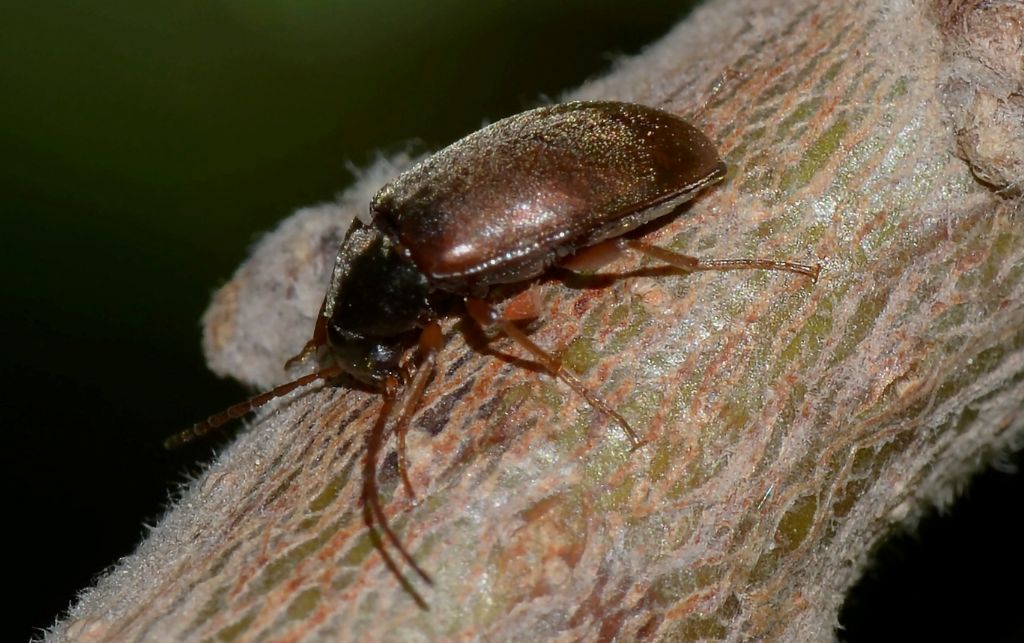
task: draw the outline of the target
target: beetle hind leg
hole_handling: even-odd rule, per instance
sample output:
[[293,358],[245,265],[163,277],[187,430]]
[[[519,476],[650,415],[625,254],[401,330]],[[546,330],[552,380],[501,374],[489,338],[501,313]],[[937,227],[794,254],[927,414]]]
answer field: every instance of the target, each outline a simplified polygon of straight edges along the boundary
[[597,270],[629,251],[637,252],[666,265],[688,272],[707,271],[722,271],[754,269],[788,272],[808,276],[816,281],[820,272],[820,264],[813,265],[784,261],[756,258],[728,259],[703,259],[678,253],[637,240],[620,237],[603,241],[582,249],[574,255],[560,264],[560,267],[575,272]]
[[782,261],[754,258],[732,259],[703,259],[674,252],[633,239],[618,238],[612,241],[618,250],[632,250],[666,264],[687,272],[708,271],[714,270],[723,271],[752,269],[769,270],[794,273],[809,276],[816,282],[820,272],[820,264],[813,265]]

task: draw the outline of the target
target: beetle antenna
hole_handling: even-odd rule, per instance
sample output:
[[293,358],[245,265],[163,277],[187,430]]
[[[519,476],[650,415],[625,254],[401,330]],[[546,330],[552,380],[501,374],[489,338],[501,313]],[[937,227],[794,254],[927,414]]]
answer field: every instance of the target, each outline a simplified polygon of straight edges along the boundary
[[320,380],[326,380],[336,377],[342,373],[342,369],[337,366],[332,366],[301,377],[254,396],[243,402],[234,405],[205,419],[182,431],[166,439],[163,444],[165,449],[174,449],[190,442],[264,405],[272,400],[283,396],[304,385]]
[[[423,581],[429,585],[433,585],[432,579],[417,563],[390,526],[380,502],[379,492],[376,483],[378,454],[382,445],[384,430],[395,400],[398,383],[390,377],[383,393],[384,403],[375,425],[367,437],[367,447],[363,467],[363,484],[361,496],[365,506],[369,506],[371,511],[363,513],[368,527],[372,529],[374,522],[378,525],[385,538]],[[395,572],[397,568],[381,543],[380,551],[390,569]],[[406,580],[398,573],[399,580]],[[423,606],[421,599],[416,602]]]

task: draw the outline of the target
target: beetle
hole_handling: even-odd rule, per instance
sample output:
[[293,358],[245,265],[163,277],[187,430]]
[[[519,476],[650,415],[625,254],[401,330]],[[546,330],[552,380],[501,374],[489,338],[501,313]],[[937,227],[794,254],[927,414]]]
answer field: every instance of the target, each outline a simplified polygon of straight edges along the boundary
[[[429,585],[431,581],[391,530],[381,507],[376,482],[377,459],[395,403],[402,399],[392,430],[396,437],[400,479],[407,494],[415,498],[405,454],[405,431],[431,376],[443,340],[438,321],[454,309],[483,327],[496,327],[601,412],[622,427],[635,449],[641,441],[627,421],[565,369],[551,352],[537,345],[488,299],[495,288],[504,284],[527,284],[556,266],[604,259],[629,250],[685,271],[756,269],[785,271],[817,278],[820,266],[763,259],[706,260],[679,254],[622,235],[666,215],[727,174],[713,143],[691,123],[665,111],[635,103],[579,101],[537,108],[498,121],[429,156],[380,189],[371,202],[369,223],[355,221],[342,241],[331,279],[309,342],[285,367],[314,355],[330,365],[216,414],[168,440],[168,447],[185,442],[313,381],[342,378],[382,394],[382,409],[366,440],[361,497],[367,528],[377,525],[405,562]],[[423,608],[423,599],[409,586],[382,542],[377,547],[388,566]]]

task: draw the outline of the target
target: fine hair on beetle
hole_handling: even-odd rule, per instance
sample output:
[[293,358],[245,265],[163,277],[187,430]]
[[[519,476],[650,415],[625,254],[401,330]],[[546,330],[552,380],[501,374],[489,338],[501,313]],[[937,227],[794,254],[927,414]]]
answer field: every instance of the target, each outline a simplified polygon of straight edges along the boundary
[[726,176],[726,168],[712,142],[692,124],[666,111],[638,104],[601,101],[566,103],[534,109],[500,120],[429,156],[381,188],[370,204],[371,222],[354,221],[340,246],[331,279],[308,343],[285,367],[315,356],[320,369],[222,411],[165,441],[168,448],[183,444],[300,387],[323,379],[368,388],[382,395],[382,407],[366,439],[360,496],[367,528],[384,536],[373,541],[385,564],[422,609],[428,605],[405,577],[387,545],[429,586],[432,581],[390,527],[381,504],[376,480],[380,452],[388,435],[394,434],[399,476],[406,495],[415,500],[406,453],[406,432],[436,365],[443,338],[438,321],[455,309],[466,320],[506,336],[549,374],[569,386],[595,410],[620,427],[636,450],[642,439],[626,419],[563,366],[552,351],[533,342],[515,322],[539,315],[528,305],[497,307],[492,299],[496,286],[530,284],[554,266],[570,270],[594,269],[627,252],[684,272],[757,269],[795,273],[817,279],[820,266],[758,258],[702,259],[672,252],[623,235],[666,215]]

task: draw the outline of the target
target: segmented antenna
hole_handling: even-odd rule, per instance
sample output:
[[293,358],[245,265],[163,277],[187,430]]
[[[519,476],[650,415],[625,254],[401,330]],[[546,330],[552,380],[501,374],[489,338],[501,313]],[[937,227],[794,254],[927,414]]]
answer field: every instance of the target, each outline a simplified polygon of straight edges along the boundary
[[338,376],[343,372],[339,366],[334,366],[317,371],[276,387],[210,416],[206,419],[166,439],[163,444],[165,449],[174,449],[190,442],[262,406],[275,398],[281,397],[304,385],[320,380],[327,380]]

